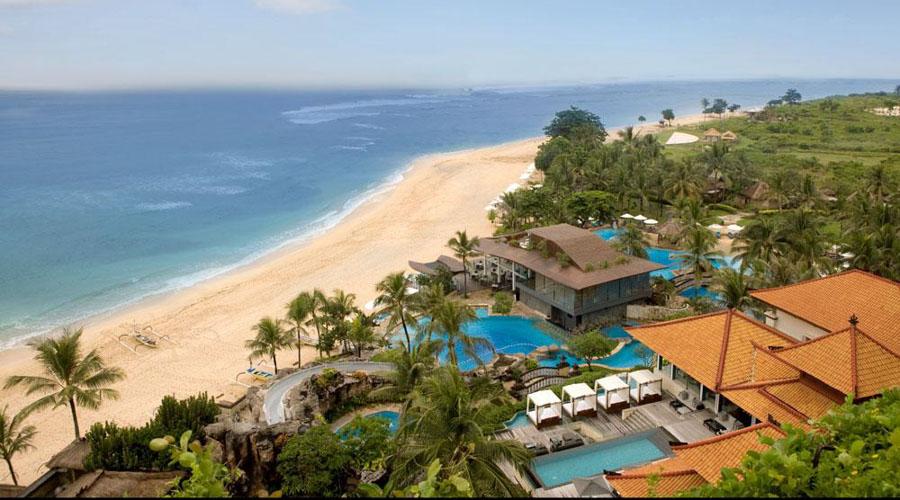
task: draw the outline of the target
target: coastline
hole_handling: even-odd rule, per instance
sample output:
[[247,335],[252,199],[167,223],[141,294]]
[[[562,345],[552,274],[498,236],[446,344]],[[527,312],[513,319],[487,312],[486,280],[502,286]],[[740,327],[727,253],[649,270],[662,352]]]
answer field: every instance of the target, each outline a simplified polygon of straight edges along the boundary
[[[543,136],[481,148],[422,156],[411,162],[397,183],[388,182],[329,227],[299,241],[284,243],[250,262],[187,287],[155,295],[79,322],[85,329],[83,348],[97,348],[108,364],[122,368],[129,377],[114,387],[122,394],[118,401],[106,401],[99,411],[79,410],[82,430],[97,421],[110,420],[125,425],[141,424],[150,418],[163,395],[183,397],[206,390],[212,396],[232,394],[235,375],[248,365],[243,342],[252,336],[251,328],[262,316],[283,316],[285,304],[301,291],[317,287],[328,293],[337,287],[356,295],[359,306],[375,298],[375,283],[388,273],[407,269],[407,260],[430,260],[448,251],[444,245],[456,230],[466,229],[470,235],[489,236],[493,231],[483,208],[513,183],[522,183],[522,173],[531,165]],[[35,413],[27,421],[38,428],[36,450],[17,456],[16,465],[26,483],[44,472],[40,465],[72,439],[69,413],[63,408]],[[162,343],[158,349],[129,352],[116,341],[122,324],[152,324],[157,332],[171,337],[178,345]],[[21,345],[0,351],[0,380],[14,374],[36,373],[38,368],[29,349]],[[0,398],[14,413],[30,400],[18,389],[0,391]],[[296,361],[296,351],[282,351],[278,358],[285,366]],[[675,125],[703,121],[701,114],[677,119]],[[660,129],[655,123],[634,127],[643,134]],[[302,351],[304,362],[314,359],[314,349],[309,346]],[[610,139],[617,139],[617,129],[609,129]]]

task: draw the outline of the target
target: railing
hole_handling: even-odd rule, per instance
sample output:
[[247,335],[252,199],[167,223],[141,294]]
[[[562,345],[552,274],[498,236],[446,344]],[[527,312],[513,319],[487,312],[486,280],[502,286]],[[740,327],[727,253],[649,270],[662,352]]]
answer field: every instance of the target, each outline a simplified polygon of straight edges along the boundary
[[524,383],[530,380],[543,377],[552,377],[559,376],[559,371],[557,368],[547,367],[539,367],[524,373],[519,377],[520,381]]
[[520,396],[533,392],[552,386],[564,383],[567,381],[567,377],[555,376],[541,379],[532,384],[528,385],[519,391]]

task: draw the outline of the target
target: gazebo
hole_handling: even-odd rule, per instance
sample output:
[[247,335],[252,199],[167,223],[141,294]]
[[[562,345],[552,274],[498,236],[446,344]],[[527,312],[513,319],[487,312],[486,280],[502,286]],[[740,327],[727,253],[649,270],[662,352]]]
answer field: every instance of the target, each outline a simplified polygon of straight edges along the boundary
[[704,140],[708,142],[718,142],[722,138],[722,134],[714,128],[709,128],[704,134]]
[[638,404],[657,402],[662,400],[662,380],[660,374],[655,374],[646,369],[643,369],[628,373],[628,384],[630,388],[630,397]]
[[597,416],[597,404],[596,393],[585,383],[577,383],[564,386],[562,390],[562,405],[563,411],[573,418],[580,416]]
[[724,132],[721,136],[722,139],[726,141],[732,142],[737,140],[737,135],[733,132],[729,130],[729,131]]
[[669,220],[658,227],[657,231],[660,236],[667,239],[672,240],[676,238],[680,235],[683,230],[683,225],[675,220]]
[[543,390],[528,394],[526,401],[526,414],[533,424],[539,429],[543,427],[554,425],[561,423],[562,413],[561,401],[557,395],[551,390]]
[[609,413],[617,412],[629,407],[629,386],[618,375],[611,375],[594,381],[594,389],[598,403]]

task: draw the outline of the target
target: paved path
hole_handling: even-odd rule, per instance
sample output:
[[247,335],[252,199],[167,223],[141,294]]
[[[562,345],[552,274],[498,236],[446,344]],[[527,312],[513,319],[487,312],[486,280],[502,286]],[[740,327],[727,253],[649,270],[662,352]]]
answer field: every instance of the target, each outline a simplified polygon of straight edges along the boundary
[[274,382],[267,392],[264,399],[264,413],[267,423],[271,425],[284,422],[285,418],[284,411],[284,396],[291,388],[328,368],[347,373],[362,371],[368,373],[392,371],[394,367],[391,363],[385,363],[358,361],[347,361],[322,364],[302,369]]

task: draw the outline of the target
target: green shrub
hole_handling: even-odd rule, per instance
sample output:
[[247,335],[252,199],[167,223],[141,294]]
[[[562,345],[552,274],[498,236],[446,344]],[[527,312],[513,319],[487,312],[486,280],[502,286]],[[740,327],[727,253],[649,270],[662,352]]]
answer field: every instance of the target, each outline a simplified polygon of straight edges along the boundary
[[514,300],[512,295],[507,292],[497,292],[494,296],[494,303],[492,308],[492,312],[498,314],[509,314],[512,310]]
[[180,436],[187,430],[200,439],[204,438],[203,427],[214,422],[220,410],[212,398],[203,393],[183,400],[178,400],[171,396],[165,396],[153,419],[141,427],[122,427],[110,422],[93,424],[85,436],[91,450],[85,459],[84,465],[89,470],[102,469],[118,471],[129,471],[159,469],[165,470],[172,469],[165,457],[151,451],[147,446],[151,439],[161,436]]
[[296,435],[289,439],[277,458],[277,471],[281,478],[281,490],[285,496],[305,496],[336,497],[344,493],[346,482],[353,459],[350,449],[344,445],[339,437],[324,424],[312,428],[302,434]]

